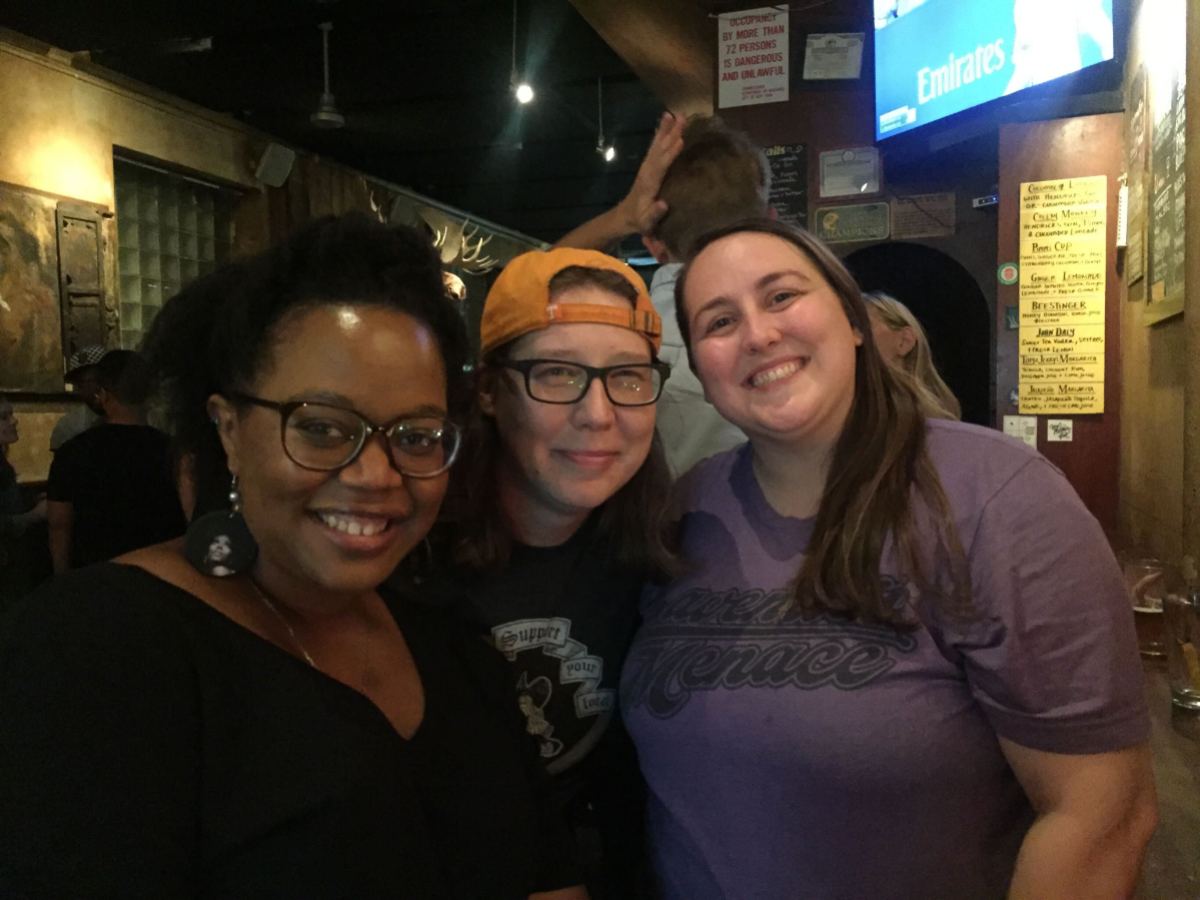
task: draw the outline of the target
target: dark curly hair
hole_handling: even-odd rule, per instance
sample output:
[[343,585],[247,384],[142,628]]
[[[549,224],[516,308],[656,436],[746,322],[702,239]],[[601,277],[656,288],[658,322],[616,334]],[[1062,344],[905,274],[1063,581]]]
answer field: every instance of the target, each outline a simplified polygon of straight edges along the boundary
[[408,228],[385,226],[360,213],[321,218],[301,228],[287,240],[257,256],[232,262],[192,282],[163,306],[142,348],[165,403],[166,418],[180,457],[189,459],[196,490],[196,515],[223,505],[230,478],[224,452],[205,410],[210,395],[246,390],[261,371],[277,329],[284,319],[297,311],[329,303],[381,306],[402,312],[425,324],[436,337],[446,370],[449,416],[460,422],[471,402],[472,388],[465,371],[471,351],[463,320],[444,294],[441,263],[427,238]]

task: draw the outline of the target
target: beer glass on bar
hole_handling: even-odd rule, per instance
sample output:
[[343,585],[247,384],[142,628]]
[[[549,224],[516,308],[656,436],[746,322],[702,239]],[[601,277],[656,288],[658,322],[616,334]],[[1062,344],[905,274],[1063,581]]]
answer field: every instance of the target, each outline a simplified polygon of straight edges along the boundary
[[1166,645],[1168,675],[1173,705],[1184,709],[1200,711],[1200,589],[1194,586],[1185,591],[1167,593],[1164,597],[1164,641]]
[[1163,639],[1163,597],[1166,592],[1167,568],[1160,560],[1148,558],[1126,560],[1123,567],[1126,585],[1132,604],[1138,638],[1139,649],[1143,657],[1160,658],[1165,657],[1165,647]]

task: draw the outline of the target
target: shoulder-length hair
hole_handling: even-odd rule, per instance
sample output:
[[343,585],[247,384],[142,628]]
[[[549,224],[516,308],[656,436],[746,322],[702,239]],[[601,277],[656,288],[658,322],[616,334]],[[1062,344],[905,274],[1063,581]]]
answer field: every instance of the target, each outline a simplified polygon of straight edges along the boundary
[[919,390],[925,394],[925,413],[930,418],[961,419],[961,407],[958,400],[937,370],[927,336],[919,321],[907,306],[887,293],[880,291],[871,291],[862,295],[870,308],[891,331],[899,331],[908,327],[914,338],[913,346],[901,361],[904,369],[914,380]]
[[[618,562],[649,579],[661,579],[677,571],[668,513],[671,475],[661,441],[656,429],[647,458],[631,479],[599,508],[595,536],[610,548]],[[476,570],[494,571],[504,567],[510,558],[513,538],[499,498],[497,469],[505,454],[499,430],[493,417],[484,414],[476,403],[470,417],[461,469],[464,479],[457,493],[462,507],[454,553],[455,562]],[[551,297],[582,284],[593,285],[636,302],[636,294],[624,278],[612,272],[581,266],[567,267],[548,283]],[[478,378],[500,377],[496,364],[507,358],[514,340],[492,350],[482,361]]]
[[[911,379],[884,363],[873,341],[867,310],[859,287],[844,265],[827,247],[809,233],[770,219],[751,219],[707,233],[697,241],[676,285],[676,313],[680,329],[695,369],[684,299],[693,262],[707,246],[730,235],[746,232],[767,234],[788,242],[806,256],[834,290],[852,327],[863,337],[856,351],[854,394],[849,414],[834,448],[813,531],[804,560],[792,586],[794,604],[811,613],[829,612],[865,622],[885,623],[902,629],[914,626],[910,599],[885,596],[879,574],[883,550],[890,542],[903,573],[943,611],[958,615],[970,609],[970,587],[965,572],[965,559],[947,498],[926,446],[926,421],[921,398]],[[944,566],[949,578],[935,584],[932,575]]]

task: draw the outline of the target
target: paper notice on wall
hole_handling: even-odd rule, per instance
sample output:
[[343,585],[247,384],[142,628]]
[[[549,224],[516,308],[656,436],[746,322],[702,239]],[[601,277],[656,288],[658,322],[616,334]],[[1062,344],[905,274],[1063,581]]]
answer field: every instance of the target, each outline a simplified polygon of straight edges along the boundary
[[864,42],[864,33],[841,33],[837,34],[810,34],[806,39],[803,78],[809,80],[856,79],[860,76]]
[[1050,442],[1073,442],[1073,420],[1067,419],[1047,419],[1047,440]]
[[821,198],[863,195],[879,193],[881,186],[881,167],[879,150],[873,146],[825,151],[819,154],[819,194]]
[[1023,183],[1020,190],[1019,327],[1019,408],[1022,413],[1100,413],[1104,411],[1105,295],[1107,268],[1107,177],[1092,177]]
[[956,195],[952,192],[897,196],[891,203],[891,231],[894,239],[953,236],[955,232],[956,214]]
[[718,107],[723,108],[788,101],[789,97],[789,15],[786,8],[764,7],[721,15],[718,20]]
[[1023,441],[1031,447],[1037,449],[1037,416],[1005,415],[1003,419],[1003,430],[1005,434]]

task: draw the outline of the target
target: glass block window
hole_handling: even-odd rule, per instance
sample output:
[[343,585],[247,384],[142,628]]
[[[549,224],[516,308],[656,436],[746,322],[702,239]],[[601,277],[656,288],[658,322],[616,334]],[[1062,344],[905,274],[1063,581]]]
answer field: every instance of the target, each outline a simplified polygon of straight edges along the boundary
[[233,241],[232,212],[236,195],[232,191],[119,157],[114,159],[121,342],[123,348],[136,348],[164,302],[191,280],[210,271],[230,256]]

